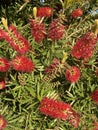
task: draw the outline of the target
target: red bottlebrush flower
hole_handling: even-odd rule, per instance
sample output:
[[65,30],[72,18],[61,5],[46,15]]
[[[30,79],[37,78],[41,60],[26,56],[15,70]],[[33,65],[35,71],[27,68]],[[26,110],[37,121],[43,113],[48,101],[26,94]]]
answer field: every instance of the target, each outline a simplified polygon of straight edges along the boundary
[[9,31],[5,38],[5,40],[9,43],[11,47],[17,51],[18,53],[22,54],[26,53],[29,49],[29,44],[27,40],[20,34],[19,33],[14,25],[12,25],[9,27]]
[[75,127],[76,129],[78,127],[80,120],[79,114],[77,113],[73,110],[71,110],[69,119],[69,123]]
[[95,34],[91,32],[87,32],[86,34],[76,41],[76,43],[73,48],[72,51],[71,55],[78,59],[82,59],[86,60],[90,58],[92,55],[94,50],[94,46],[95,47],[97,42],[97,38]]
[[5,72],[9,70],[10,66],[10,65],[9,61],[5,58],[0,58],[0,72]]
[[7,35],[7,34],[4,30],[0,29],[0,39],[5,39]]
[[5,80],[1,80],[0,83],[0,90],[4,89],[6,87],[5,84]]
[[40,108],[39,109],[41,113],[42,111],[42,113],[50,116],[54,118],[62,119],[63,120],[67,120],[68,119],[70,114],[69,111],[71,110],[71,106],[69,104],[65,103],[63,103],[63,102],[48,98],[49,97],[44,97],[40,104]]
[[51,23],[49,27],[48,38],[52,39],[53,40],[58,40],[62,38],[64,34],[65,30],[65,26],[64,26],[59,18],[58,19],[54,19]]
[[37,8],[37,17],[48,17],[52,16],[53,12],[53,9],[50,7],[41,7]]
[[0,130],[2,130],[6,127],[7,123],[3,116],[1,114],[0,117]]
[[39,43],[44,39],[46,35],[46,31],[45,26],[42,22],[41,24],[39,20],[36,20],[30,19],[31,31],[32,36],[35,40],[35,41]]
[[94,124],[94,129],[92,130],[98,130],[98,122],[94,122],[93,126]]
[[60,62],[58,59],[54,59],[53,61],[54,62],[50,64],[50,66],[45,68],[45,73],[48,74],[49,74],[57,70],[59,70]]
[[90,95],[91,99],[95,102],[98,103],[98,90],[93,91]]
[[34,70],[35,66],[33,62],[28,58],[24,56],[17,56],[16,58],[11,61],[12,65],[13,68],[18,71],[25,72],[30,72]]
[[4,37],[3,32],[4,34],[3,30],[0,29],[0,39],[3,39],[3,35]]
[[80,76],[80,72],[79,68],[75,66],[72,66],[68,69],[66,69],[65,76],[67,80],[71,82],[71,83],[76,82],[79,80]]
[[75,18],[79,17],[83,15],[83,10],[79,8],[74,10],[73,10],[71,14],[72,17]]

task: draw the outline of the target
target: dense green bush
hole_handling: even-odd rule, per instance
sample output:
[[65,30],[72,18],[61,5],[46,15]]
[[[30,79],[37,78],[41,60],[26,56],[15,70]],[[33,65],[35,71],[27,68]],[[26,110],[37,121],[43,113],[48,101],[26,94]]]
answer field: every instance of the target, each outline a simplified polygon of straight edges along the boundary
[[[1,0],[0,11],[0,63],[1,61],[0,68],[0,114],[4,117],[0,117],[1,129],[2,123],[2,118],[6,119],[6,126],[5,130],[76,130],[94,130],[94,123],[98,122],[98,94],[94,93],[93,96],[90,96],[94,91],[98,89],[98,47],[98,22],[96,10],[98,9],[98,0],[87,0],[89,1],[81,0],[47,0],[43,3],[38,0],[25,1],[27,0],[19,1],[21,0],[11,1],[13,0],[7,1]],[[73,110],[77,113],[75,119],[80,118],[77,122],[77,126],[74,125],[67,120],[59,119],[44,113],[39,110],[40,104],[43,100],[44,97],[68,104],[70,104]],[[51,16],[38,18],[36,15],[36,8],[34,11],[34,7],[43,7],[44,6],[53,8],[53,13]],[[70,72],[66,74],[66,70],[71,70],[71,66],[75,66],[79,69],[79,73],[73,77],[69,78]],[[78,8],[84,13],[77,17],[77,11],[75,15],[74,13],[75,18],[72,17],[72,11]],[[58,19],[57,26],[53,28],[53,24],[50,26],[54,19]],[[9,62],[2,64],[2,58],[6,58]],[[72,76],[78,71],[73,69],[71,72]],[[73,55],[72,51],[75,45],[78,46],[75,50]],[[16,46],[25,47],[22,49],[19,51]],[[21,56],[28,58],[29,60],[21,58]],[[4,64],[9,68],[2,68]],[[76,45],[77,42],[82,43],[81,45]],[[30,44],[28,48],[26,48],[26,44]],[[45,107],[51,107],[51,101],[50,102],[49,106]],[[89,32],[92,32],[88,35],[85,35]],[[47,13],[47,9],[43,14]],[[17,28],[17,32],[13,33]],[[14,41],[16,44],[12,45]],[[26,51],[23,51],[24,48],[26,49]],[[52,106],[55,109],[56,106]],[[38,38],[41,39],[39,42]],[[18,57],[18,59],[14,59]]]

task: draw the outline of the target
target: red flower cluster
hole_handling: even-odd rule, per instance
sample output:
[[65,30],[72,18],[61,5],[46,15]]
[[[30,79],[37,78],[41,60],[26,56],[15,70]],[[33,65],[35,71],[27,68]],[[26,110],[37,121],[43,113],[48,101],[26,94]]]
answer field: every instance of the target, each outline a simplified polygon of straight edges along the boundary
[[3,31],[5,30],[0,29],[0,40],[3,39],[5,39],[7,35],[7,32]]
[[0,80],[0,90],[4,89],[6,87],[5,84],[5,80]]
[[[29,44],[27,40],[19,33],[18,32],[15,26],[13,25],[12,24],[9,28],[8,32],[6,32],[0,29],[0,39],[4,39],[9,43],[11,47],[17,51],[17,52],[21,54],[25,54],[29,49]],[[12,66],[15,70],[25,72],[30,72],[34,70],[34,64],[31,60],[24,56],[20,55],[21,56],[18,56],[14,59],[11,61]],[[9,61],[5,58],[0,58],[0,72],[5,72],[9,70],[10,66],[10,65]],[[3,81],[2,83],[2,87],[0,88],[4,87]]]
[[72,17],[75,18],[79,17],[83,15],[83,10],[79,8],[74,10],[73,10],[71,14]]
[[71,83],[76,82],[79,80],[80,76],[80,69],[79,68],[75,66],[72,66],[68,69],[66,69],[65,76],[67,80],[71,82]]
[[39,20],[36,20],[30,19],[31,31],[32,36],[35,40],[35,41],[39,43],[44,39],[46,35],[46,31],[45,26],[42,22],[41,24]]
[[[18,71],[26,72],[30,72],[34,70],[35,66],[33,62],[28,58],[22,55],[18,56],[16,56],[16,58],[11,61],[11,65],[10,63],[6,58],[0,58],[0,72],[5,72],[9,70],[10,66],[12,65],[13,68]],[[1,89],[5,88],[5,84],[4,81],[1,81],[0,84],[0,86],[1,84],[0,89],[3,88]]]
[[0,30],[0,39],[4,39],[9,43],[11,47],[17,51],[18,53],[22,54],[26,53],[29,49],[29,44],[27,40],[20,34],[18,32],[15,26],[13,25],[12,24],[9,28],[9,32],[6,32],[2,30]]
[[82,59],[86,60],[90,58],[91,57],[94,50],[94,48],[96,45],[97,40],[98,40],[95,34],[91,32],[87,32],[86,34],[76,41],[76,43],[73,48],[72,50],[72,54],[71,52],[72,56],[73,56],[78,59]]
[[55,19],[50,23],[48,33],[46,33],[46,31],[45,25],[42,23],[41,23],[39,19],[34,19],[36,20],[30,19],[31,31],[32,36],[35,40],[35,41],[39,43],[43,41],[42,40],[46,37],[46,34],[49,35],[47,37],[54,41],[54,40],[58,40],[62,38],[64,34],[65,30],[65,26],[63,25],[61,20],[58,18],[59,19]]
[[0,130],[2,130],[6,127],[7,123],[3,116],[1,114],[0,117]]
[[50,23],[49,28],[48,37],[53,40],[58,40],[62,38],[64,34],[65,30],[65,26],[63,25],[61,20],[58,18],[59,19],[55,19]]
[[10,33],[9,31],[9,37],[5,37],[7,38],[5,39],[8,43],[9,41],[10,46],[18,52],[18,53],[23,54],[27,52],[28,52],[29,48],[29,44],[27,40],[20,34],[18,32],[15,26],[13,25],[12,24],[9,28]]
[[40,109],[39,110],[43,113],[50,116],[54,118],[58,118],[64,120],[68,119],[68,118],[70,114],[71,106],[69,104],[58,101],[53,99],[49,99],[48,97],[44,97],[42,101],[41,100]]
[[5,58],[0,58],[0,72],[5,72],[9,70],[10,66],[10,65],[9,61]]
[[11,61],[12,66],[15,70],[23,72],[30,72],[34,70],[35,66],[33,62],[28,58],[24,56],[16,56],[16,58]]
[[53,12],[53,9],[50,7],[41,7],[37,8],[37,17],[48,17],[52,16]]
[[50,64],[50,66],[45,68],[45,73],[48,74],[52,73],[53,72],[58,69],[59,69],[60,63],[61,62],[57,59],[55,59],[54,58],[53,63]]
[[64,120],[68,120],[70,124],[71,124],[75,127],[78,127],[79,119],[79,115],[74,111],[72,109],[70,105],[71,104],[68,104],[63,102],[48,98],[49,97],[44,97],[40,104],[40,109],[39,107],[40,112],[41,112],[54,118],[56,118]]
[[91,99],[95,102],[98,103],[98,90],[93,91],[90,95]]

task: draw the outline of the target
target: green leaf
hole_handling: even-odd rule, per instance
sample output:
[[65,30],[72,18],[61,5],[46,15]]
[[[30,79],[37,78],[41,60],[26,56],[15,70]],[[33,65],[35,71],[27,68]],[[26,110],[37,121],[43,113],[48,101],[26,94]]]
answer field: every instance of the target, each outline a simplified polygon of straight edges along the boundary
[[31,87],[25,86],[27,87],[25,87],[28,92],[33,96],[31,97],[36,97],[36,94],[33,88]]

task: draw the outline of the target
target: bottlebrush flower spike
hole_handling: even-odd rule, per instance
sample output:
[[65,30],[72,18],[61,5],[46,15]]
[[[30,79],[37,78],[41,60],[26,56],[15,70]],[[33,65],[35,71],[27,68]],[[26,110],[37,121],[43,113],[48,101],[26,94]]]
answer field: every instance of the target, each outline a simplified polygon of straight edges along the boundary
[[61,20],[59,18],[57,19],[53,19],[53,20],[50,24],[49,26],[48,37],[49,38],[54,41],[54,40],[58,40],[62,38],[64,34],[65,30],[65,26],[63,25]]
[[9,61],[5,58],[0,58],[0,72],[5,72],[9,70],[10,66],[10,65]]
[[9,30],[10,31],[6,32],[0,29],[0,39],[4,39],[9,43],[11,47],[17,51],[18,53],[22,54],[26,53],[29,49],[29,44],[27,40],[20,34],[18,32],[15,26],[13,25],[12,24],[9,28]]
[[75,18],[79,17],[83,15],[83,10],[79,8],[74,10],[73,10],[71,14],[72,17]]
[[23,54],[27,52],[28,52],[29,48],[29,44],[27,40],[28,39],[26,39],[19,33],[14,25],[12,25],[9,27],[9,31],[8,34],[5,38],[5,40],[9,43],[11,47],[17,51],[18,53]]
[[79,38],[76,42],[76,43],[73,48],[71,54],[72,56],[78,59],[88,60],[92,55],[95,47],[98,40],[96,35],[95,34],[91,32],[87,32],[86,34]]
[[46,36],[46,32],[45,25],[44,24],[39,21],[41,20],[35,19],[37,20],[31,19],[30,18],[31,32],[32,36],[35,40],[35,41],[39,43],[42,42],[42,41],[45,37]]
[[5,30],[0,29],[0,40],[3,39],[7,38],[5,37],[9,35],[4,31]]
[[60,66],[60,61],[58,59],[54,59],[52,63],[51,63],[49,67],[46,67],[44,71],[45,71],[46,74],[50,74],[56,71],[57,70],[59,70]]
[[11,61],[12,66],[15,70],[23,72],[30,72],[34,70],[35,66],[33,62],[28,58],[24,56],[16,56],[16,58]]
[[40,109],[39,107],[40,112],[41,112],[46,115],[48,115],[54,118],[62,119],[63,120],[67,120],[68,119],[70,114],[69,111],[71,110],[71,106],[69,104],[65,103],[63,103],[63,102],[48,98],[49,97],[44,97],[40,104]]
[[6,87],[5,84],[5,80],[0,80],[0,90],[4,89]]
[[98,103],[98,90],[93,91],[90,95],[91,99],[96,103]]
[[70,68],[66,69],[65,75],[66,79],[72,83],[77,82],[79,80],[80,76],[80,69],[79,68],[75,66],[71,66]]
[[0,117],[0,130],[6,129],[5,128],[7,124],[7,123],[3,116],[1,114]]
[[53,12],[53,8],[49,7],[41,7],[37,8],[37,17],[48,17],[52,16]]

